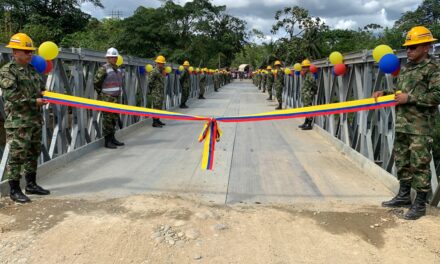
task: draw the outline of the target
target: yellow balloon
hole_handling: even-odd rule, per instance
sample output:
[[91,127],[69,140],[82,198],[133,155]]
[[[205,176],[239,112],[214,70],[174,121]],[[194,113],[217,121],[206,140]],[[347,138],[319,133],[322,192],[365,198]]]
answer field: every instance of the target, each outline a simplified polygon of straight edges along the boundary
[[120,55],[118,55],[116,63],[117,66],[119,66],[123,64],[123,57]]
[[153,66],[151,64],[147,64],[146,66],[146,70],[149,74],[153,69]]
[[58,55],[59,51],[58,47],[55,43],[50,41],[45,41],[47,42],[44,42],[40,45],[38,50],[38,54],[46,60],[51,60],[55,59]]
[[387,45],[379,45],[374,49],[372,54],[374,59],[378,64],[379,62],[383,56],[389,54],[393,54],[393,52],[392,48]]
[[167,73],[171,73],[172,72],[172,68],[169,66],[168,65],[165,69],[166,74]]
[[194,69],[191,65],[191,67],[189,67],[189,71],[190,73],[194,71]]
[[343,63],[343,59],[344,59],[342,54],[340,52],[334,51],[336,52],[332,52],[329,57],[330,62],[334,65]]
[[197,72],[200,72],[200,69],[198,68],[197,67],[195,71]]
[[182,66],[179,66],[179,71],[182,72],[184,71],[184,66],[180,65]]
[[294,66],[294,70],[297,71],[301,71],[302,69],[302,67],[300,63],[295,63]]
[[284,71],[286,75],[290,75],[291,74],[291,70],[288,68],[287,67]]

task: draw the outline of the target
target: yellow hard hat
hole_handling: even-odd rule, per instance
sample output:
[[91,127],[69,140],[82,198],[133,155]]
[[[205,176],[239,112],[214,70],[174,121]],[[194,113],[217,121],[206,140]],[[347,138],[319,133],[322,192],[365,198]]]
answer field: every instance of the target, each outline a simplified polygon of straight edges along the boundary
[[271,66],[267,66],[266,70],[267,69],[268,70],[272,70],[272,67]]
[[160,55],[156,58],[155,62],[158,63],[160,63],[165,64],[166,62],[166,60],[164,56]]
[[183,66],[190,66],[190,65],[189,61],[185,61],[183,64]]
[[415,45],[423,43],[428,43],[436,41],[438,39],[433,38],[433,36],[430,30],[423,26],[416,26],[411,29],[407,34],[405,42],[402,46],[408,46]]
[[280,61],[278,59],[276,62],[275,60],[274,66],[279,65],[281,66],[282,65]]
[[18,34],[13,35],[10,40],[9,43],[6,47],[8,48],[20,50],[29,50],[33,51],[37,49],[34,47],[32,39],[27,35],[23,33],[16,33]]
[[311,65],[311,64],[310,60],[306,59],[302,61],[301,66],[304,67],[310,67]]

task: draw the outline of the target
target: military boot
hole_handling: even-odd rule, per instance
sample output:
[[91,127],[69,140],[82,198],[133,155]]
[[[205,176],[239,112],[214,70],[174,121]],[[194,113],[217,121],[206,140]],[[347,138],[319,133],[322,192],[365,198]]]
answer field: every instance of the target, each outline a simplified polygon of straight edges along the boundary
[[301,128],[305,127],[307,123],[307,118],[306,118],[303,124],[302,124],[297,127]]
[[413,205],[411,207],[408,212],[404,215],[404,219],[409,220],[416,220],[425,215],[426,213],[427,193],[428,192],[417,192],[417,195]]
[[279,106],[274,109],[276,110],[278,110],[282,109],[282,103],[281,102],[277,105]]
[[24,194],[23,193],[20,186],[20,182],[16,180],[11,180],[9,181],[10,189],[10,197],[14,202],[23,203],[27,203],[32,201]]
[[118,146],[122,146],[126,145],[124,143],[119,141],[115,138],[115,134],[113,134],[115,133],[111,134],[111,141],[114,145]]
[[157,118],[153,118],[153,121],[152,126],[155,127],[162,127],[162,126],[158,121],[160,120]]
[[26,194],[46,195],[50,195],[50,191],[42,188],[41,186],[37,185],[36,180],[36,173],[34,172],[32,173],[27,173],[25,176],[26,181],[26,185],[25,190]]
[[312,126],[313,119],[309,118],[306,118],[306,122],[304,126],[303,125],[302,130],[312,130],[313,128],[313,124]]
[[105,138],[105,147],[111,149],[116,149],[117,147],[112,141],[111,135],[106,135]]
[[165,126],[167,124],[163,123],[160,119],[157,119],[157,121],[161,126]]
[[411,181],[400,181],[400,185],[398,194],[395,197],[388,201],[382,202],[382,206],[385,207],[393,207],[391,208],[400,207],[407,207],[411,205],[411,199],[410,195],[411,189]]
[[184,103],[182,103],[182,105],[181,103],[179,107],[183,109],[185,109],[189,107]]
[[268,95],[270,96],[265,100],[270,100],[268,101],[272,100],[272,95]]

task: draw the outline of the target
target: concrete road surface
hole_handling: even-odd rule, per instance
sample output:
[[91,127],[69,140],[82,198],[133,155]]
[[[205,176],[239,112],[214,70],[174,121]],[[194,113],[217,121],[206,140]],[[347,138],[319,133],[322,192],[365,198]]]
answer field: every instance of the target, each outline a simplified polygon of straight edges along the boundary
[[[123,138],[127,146],[114,150],[103,148],[88,154],[62,169],[52,172],[40,181],[41,185],[52,190],[53,196],[84,197],[118,197],[142,193],[175,193],[221,204],[228,203],[286,203],[342,201],[352,203],[378,203],[393,194],[374,177],[361,169],[316,131],[302,131],[297,127],[303,120],[268,121],[252,123],[219,123],[224,135],[216,146],[214,171],[202,171],[200,165],[203,145],[196,140],[203,126],[202,122],[173,121],[163,120],[167,125],[162,128],[154,128],[149,125],[139,129]],[[205,100],[194,100],[189,103],[190,108],[180,111],[189,114],[211,116],[240,115],[273,110],[277,105],[276,101],[266,101],[268,95],[261,92],[248,81],[236,81],[222,88],[220,92],[207,95]]]

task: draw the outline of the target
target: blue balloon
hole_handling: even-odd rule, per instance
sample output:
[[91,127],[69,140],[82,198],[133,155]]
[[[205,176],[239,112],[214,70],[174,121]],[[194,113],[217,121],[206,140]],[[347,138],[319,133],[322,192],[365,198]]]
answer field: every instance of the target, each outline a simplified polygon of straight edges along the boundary
[[383,56],[379,62],[379,67],[382,72],[390,74],[396,71],[400,66],[400,62],[398,58],[395,54],[387,54]]
[[146,72],[145,66],[139,66],[138,70],[141,75],[145,74]]
[[298,76],[300,76],[300,71],[295,71],[295,75]]
[[37,55],[33,55],[32,58],[31,63],[30,63],[39,73],[43,73],[45,70],[47,66],[47,64],[46,60],[42,57]]
[[314,78],[317,79],[318,79],[318,73],[313,73]]
[[175,74],[178,75],[180,75],[180,71],[177,69],[176,71],[175,69]]

